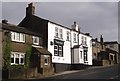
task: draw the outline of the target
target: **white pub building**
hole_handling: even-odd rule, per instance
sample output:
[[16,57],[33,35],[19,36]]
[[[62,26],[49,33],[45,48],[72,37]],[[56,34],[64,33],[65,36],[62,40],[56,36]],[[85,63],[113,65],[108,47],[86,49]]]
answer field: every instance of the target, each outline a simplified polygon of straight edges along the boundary
[[66,27],[62,25],[56,23],[39,17],[34,15],[35,13],[35,8],[31,2],[26,9],[26,17],[20,22],[19,26],[25,27],[37,33],[39,33],[43,35],[43,47],[45,46],[52,55],[52,62],[56,72],[72,69],[70,68],[81,68],[81,65],[92,65],[92,40],[91,42],[92,37],[87,33],[85,34],[80,32],[80,27],[74,21],[74,24],[70,27]]
[[65,69],[67,70],[68,69],[75,68],[73,69],[78,68],[80,68],[82,64],[83,65],[92,65],[92,43],[91,41],[92,37],[88,34],[90,33],[86,33],[86,34],[80,32],[80,28],[79,27],[76,23],[75,21],[71,28],[68,28],[55,23],[50,21],[49,23],[48,21],[48,52],[49,50],[52,54],[52,61],[54,65],[54,66],[56,69],[56,71],[61,71]]

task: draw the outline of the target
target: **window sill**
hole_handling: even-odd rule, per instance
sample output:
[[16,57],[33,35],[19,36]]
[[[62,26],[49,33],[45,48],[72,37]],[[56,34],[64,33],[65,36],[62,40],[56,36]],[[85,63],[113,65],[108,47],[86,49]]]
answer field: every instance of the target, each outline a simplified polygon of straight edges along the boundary
[[69,42],[71,41],[69,40],[65,40]]
[[54,36],[55,39],[59,39],[63,40],[63,38],[55,37]]
[[73,41],[73,43],[78,43],[74,41]]
[[20,41],[12,40],[12,42],[24,43],[26,42],[24,41]]

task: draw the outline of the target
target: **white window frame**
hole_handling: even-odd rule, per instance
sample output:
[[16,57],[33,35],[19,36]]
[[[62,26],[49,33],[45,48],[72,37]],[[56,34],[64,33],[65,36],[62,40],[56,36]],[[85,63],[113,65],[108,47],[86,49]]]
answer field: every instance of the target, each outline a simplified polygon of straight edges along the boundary
[[[39,45],[39,37],[36,36],[33,36],[33,44],[35,44],[35,45]],[[35,40],[38,42],[35,42]],[[37,39],[37,40],[36,39]]]
[[66,40],[69,41],[70,41],[70,32],[68,31],[66,31]]
[[85,37],[81,36],[81,43],[84,44],[84,38]]
[[75,33],[73,33],[73,42],[77,42],[77,37],[76,39],[77,34]]
[[62,51],[62,46],[59,45],[58,48],[59,46],[58,50],[59,48],[58,52],[60,53],[58,53],[61,58],[63,56]]
[[11,31],[11,40],[14,41],[19,42],[23,42],[24,44],[25,40],[25,34],[16,32]]
[[84,37],[84,44],[87,45],[87,37]]
[[58,29],[59,28],[55,27],[55,37],[58,38]]
[[[11,65],[24,65],[25,61],[25,53],[17,52],[11,52],[11,58],[14,58],[14,62],[12,63],[11,64]],[[16,58],[20,59],[19,60],[19,63],[17,64],[16,62]],[[21,63],[21,58],[24,58],[23,59],[23,63]],[[18,54],[18,58],[17,56]],[[23,56],[24,57],[22,57],[22,56]]]
[[[54,56],[58,56],[58,46],[59,45],[54,45],[54,52],[57,51],[57,54],[54,53]],[[57,47],[55,50],[55,46]]]
[[62,39],[63,39],[63,30],[61,29],[59,29],[59,38]]
[[49,55],[44,55],[44,60],[47,59],[47,63],[44,62],[44,65],[49,65],[49,57],[50,59]]

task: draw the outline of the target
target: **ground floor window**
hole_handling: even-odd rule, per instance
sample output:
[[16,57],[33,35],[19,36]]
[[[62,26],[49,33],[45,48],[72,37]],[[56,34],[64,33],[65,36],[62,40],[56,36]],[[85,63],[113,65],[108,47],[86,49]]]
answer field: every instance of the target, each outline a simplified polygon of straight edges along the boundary
[[62,57],[63,55],[63,46],[61,45],[54,45],[54,54],[55,56],[59,56]]
[[109,57],[111,61],[114,61],[114,54],[110,54]]
[[49,59],[50,59],[49,55],[44,55],[44,65],[49,65]]
[[11,65],[20,65],[18,64],[23,65],[24,65],[25,53],[15,52],[11,52]]
[[84,60],[85,62],[88,61],[88,48],[86,47],[83,48]]
[[54,56],[58,56],[63,57],[63,51],[64,41],[58,40],[59,39],[54,39]]
[[87,52],[88,51],[84,50],[84,61],[88,61],[88,57]]

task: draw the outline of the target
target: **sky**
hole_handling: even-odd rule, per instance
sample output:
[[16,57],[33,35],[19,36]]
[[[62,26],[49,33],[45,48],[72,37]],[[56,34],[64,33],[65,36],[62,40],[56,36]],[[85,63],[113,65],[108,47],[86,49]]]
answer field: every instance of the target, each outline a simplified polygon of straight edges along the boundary
[[[80,26],[80,30],[85,33],[89,32],[92,36],[94,38],[96,38],[96,36],[99,40],[101,34],[102,36],[103,34],[104,41],[114,41],[118,40],[118,3],[116,2],[34,2],[35,10],[35,15],[36,15],[42,18],[55,22],[64,26],[66,26],[70,28],[74,21],[76,21],[79,26]],[[25,16],[26,14],[26,8],[29,3],[30,2],[2,2],[2,19],[6,19],[10,22],[9,23],[17,25],[19,23],[20,23]]]

